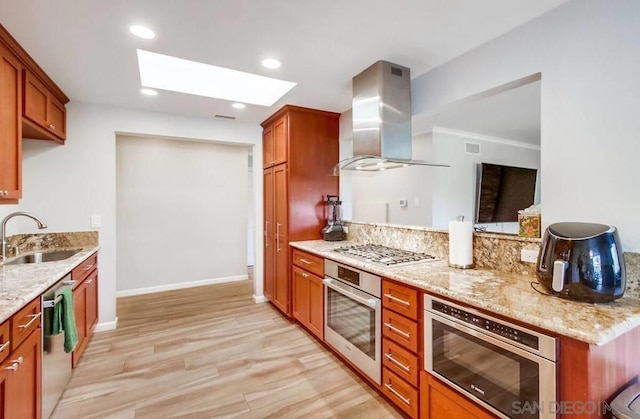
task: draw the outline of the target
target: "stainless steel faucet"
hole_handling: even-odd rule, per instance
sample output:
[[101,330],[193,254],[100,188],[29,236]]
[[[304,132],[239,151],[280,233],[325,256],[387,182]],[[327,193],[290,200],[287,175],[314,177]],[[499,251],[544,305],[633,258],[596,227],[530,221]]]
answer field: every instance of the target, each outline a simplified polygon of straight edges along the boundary
[[2,261],[6,261],[6,256],[8,244],[6,240],[6,225],[8,221],[12,218],[19,216],[24,216],[32,219],[36,222],[39,229],[43,229],[47,228],[46,224],[36,216],[30,213],[26,212],[15,212],[11,213],[4,218],[0,224],[0,233],[2,253]]

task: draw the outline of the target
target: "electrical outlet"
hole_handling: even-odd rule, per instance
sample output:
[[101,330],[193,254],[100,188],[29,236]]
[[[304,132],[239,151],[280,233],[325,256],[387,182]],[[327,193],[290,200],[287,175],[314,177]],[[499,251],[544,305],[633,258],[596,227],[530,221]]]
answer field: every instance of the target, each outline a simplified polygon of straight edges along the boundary
[[414,201],[414,206],[417,208],[421,207],[420,206],[420,200],[419,198],[415,198]]
[[399,199],[399,206],[402,208],[404,208],[408,206],[407,199]]
[[348,234],[348,226],[344,225],[342,227],[345,234]]
[[537,262],[538,255],[538,251],[534,249],[522,249],[521,252],[521,260],[522,262],[535,263]]

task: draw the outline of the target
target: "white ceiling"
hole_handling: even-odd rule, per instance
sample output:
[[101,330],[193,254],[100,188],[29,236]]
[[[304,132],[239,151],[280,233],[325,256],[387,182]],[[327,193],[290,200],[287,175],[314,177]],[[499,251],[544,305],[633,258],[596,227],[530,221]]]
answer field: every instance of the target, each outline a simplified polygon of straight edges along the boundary
[[[339,112],[351,108],[351,77],[380,59],[410,67],[414,77],[504,33],[567,1],[564,0],[262,0],[0,0],[0,21],[67,94],[73,100],[208,118],[216,114],[236,116],[238,121],[257,123],[265,119],[285,103]],[[243,110],[233,109],[227,101],[163,91],[158,97],[144,97],[139,92],[140,85],[135,48],[296,82],[297,86],[271,107],[249,105]],[[126,29],[133,24],[145,24],[157,32],[156,40],[144,40],[133,37]],[[282,68],[275,70],[263,69],[260,63],[267,56],[282,60]]]

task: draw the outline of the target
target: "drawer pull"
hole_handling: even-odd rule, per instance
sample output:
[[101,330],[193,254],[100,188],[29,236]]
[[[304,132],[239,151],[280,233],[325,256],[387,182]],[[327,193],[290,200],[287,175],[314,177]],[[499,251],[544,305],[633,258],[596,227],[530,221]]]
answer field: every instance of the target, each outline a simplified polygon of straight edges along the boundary
[[406,404],[410,406],[411,404],[411,400],[403,396],[397,391],[396,391],[390,383],[385,383],[385,387],[393,394],[400,399]]
[[31,324],[35,321],[40,318],[41,314],[40,312],[38,313],[33,315],[29,315],[30,318],[31,316],[31,320],[29,320],[29,322],[24,325],[19,325],[18,328],[25,329],[26,329],[31,326]]
[[16,371],[18,369],[19,365],[17,363],[13,363],[13,364],[9,366],[4,368],[5,370]]
[[18,365],[20,365],[24,362],[24,358],[21,356],[16,359],[12,361],[14,363]]
[[4,351],[10,344],[10,341],[5,342],[1,347],[0,345],[0,352]]
[[81,270],[83,271],[88,271],[94,267],[94,264],[93,263],[91,264],[86,267]]
[[402,369],[407,372],[410,372],[410,367],[405,365],[397,360],[389,353],[384,353],[385,357],[391,362]]
[[302,277],[304,278],[308,278],[310,276],[308,274],[304,273],[302,273]]
[[93,282],[93,278],[92,278],[90,279],[89,279],[85,281],[87,285],[91,284]]
[[301,258],[300,261],[305,264],[307,265],[311,265],[313,263],[303,258]]
[[390,323],[384,323],[385,326],[391,330],[409,339],[411,335],[410,334],[399,329],[395,327]]
[[406,306],[410,306],[411,305],[410,302],[406,301],[407,300],[400,299],[390,294],[385,294],[383,295],[393,301]]

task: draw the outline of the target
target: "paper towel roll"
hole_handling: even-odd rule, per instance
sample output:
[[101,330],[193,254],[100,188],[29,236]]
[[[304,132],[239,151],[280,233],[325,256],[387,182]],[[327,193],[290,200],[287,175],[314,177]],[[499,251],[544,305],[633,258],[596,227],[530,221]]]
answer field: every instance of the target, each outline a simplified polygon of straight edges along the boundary
[[473,223],[464,221],[449,221],[449,265],[453,267],[466,269],[474,267],[473,260]]

